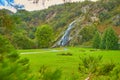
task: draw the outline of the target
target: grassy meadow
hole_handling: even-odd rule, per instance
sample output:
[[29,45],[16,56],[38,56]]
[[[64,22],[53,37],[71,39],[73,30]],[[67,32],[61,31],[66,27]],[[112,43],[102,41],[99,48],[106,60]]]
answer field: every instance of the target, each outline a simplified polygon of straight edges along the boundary
[[[103,56],[103,63],[106,63],[112,61],[116,63],[119,63],[120,61],[120,50],[96,50],[91,48],[87,48],[73,47],[70,47],[66,48],[61,48],[45,49],[37,49],[23,50],[19,50],[19,51],[21,58],[28,58],[30,61],[30,66],[33,72],[35,72],[35,73],[39,71],[40,67],[43,65],[48,66],[49,68],[54,70],[55,69],[61,69],[63,74],[66,76],[73,74],[78,74],[78,68],[80,60],[80,57],[88,56],[90,55],[95,56],[99,56],[99,55]],[[61,55],[63,54],[73,54],[71,55]]]

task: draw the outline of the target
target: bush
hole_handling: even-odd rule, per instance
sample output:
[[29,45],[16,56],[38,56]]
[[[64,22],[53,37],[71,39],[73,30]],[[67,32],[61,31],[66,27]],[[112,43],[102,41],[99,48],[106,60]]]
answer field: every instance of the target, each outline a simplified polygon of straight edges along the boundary
[[84,56],[80,57],[80,61],[81,61],[79,65],[79,71],[81,76],[80,80],[119,80],[120,78],[119,74],[120,76],[120,68],[119,70],[120,65],[113,62],[109,62],[105,63],[102,62],[102,56],[95,57],[93,56],[85,56],[83,57]]
[[12,37],[12,44],[16,47],[14,48],[21,49],[30,49],[34,47],[35,45],[33,41],[23,34],[21,33],[15,33]]
[[49,70],[47,67],[43,66],[42,66],[39,71],[39,76],[40,74],[39,79],[42,80],[61,80],[61,74],[62,76],[61,70],[57,69],[53,71]]

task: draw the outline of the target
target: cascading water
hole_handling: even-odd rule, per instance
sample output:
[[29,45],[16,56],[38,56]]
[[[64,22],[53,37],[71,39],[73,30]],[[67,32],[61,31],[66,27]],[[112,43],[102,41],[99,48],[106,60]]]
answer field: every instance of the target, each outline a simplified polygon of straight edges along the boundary
[[68,27],[61,39],[59,40],[58,45],[59,46],[64,46],[69,42],[70,38],[69,35],[70,37],[70,32],[73,27],[74,27],[76,20],[72,22],[71,22]]

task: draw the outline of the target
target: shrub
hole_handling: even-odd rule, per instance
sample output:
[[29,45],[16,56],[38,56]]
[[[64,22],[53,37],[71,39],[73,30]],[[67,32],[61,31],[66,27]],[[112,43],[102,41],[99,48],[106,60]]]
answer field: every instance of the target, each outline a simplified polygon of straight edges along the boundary
[[40,74],[39,79],[42,80],[60,80],[61,78],[61,73],[62,75],[61,70],[57,69],[53,71],[51,71],[51,70],[44,66],[42,66],[39,71],[39,76]]
[[16,47],[14,48],[21,49],[30,49],[34,47],[35,45],[33,41],[23,34],[21,33],[15,33],[12,37],[12,44]]
[[113,62],[109,62],[105,63],[102,62],[102,56],[95,57],[93,56],[86,56],[86,55],[83,57],[84,56],[80,57],[80,61],[81,61],[79,65],[79,70],[81,77],[81,79],[79,80],[83,79],[81,80],[116,80],[120,79],[120,75],[119,77],[120,72],[117,71],[120,71],[119,66],[120,68],[120,65]]

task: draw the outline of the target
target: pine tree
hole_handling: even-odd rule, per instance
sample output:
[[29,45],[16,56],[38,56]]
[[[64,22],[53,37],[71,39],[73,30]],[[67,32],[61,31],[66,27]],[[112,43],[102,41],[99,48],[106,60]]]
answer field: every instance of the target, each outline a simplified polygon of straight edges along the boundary
[[28,65],[29,60],[25,58],[23,59],[18,58],[20,57],[17,52],[11,44],[6,38],[1,35],[0,36],[0,80],[30,80],[30,79],[32,80],[33,78],[31,73],[30,72],[29,67],[29,63]]
[[101,39],[100,35],[98,31],[97,30],[93,38],[93,48],[98,48],[96,49],[100,48]]
[[101,43],[101,49],[112,49],[113,50],[118,49],[118,38],[114,30],[112,29],[114,28],[109,27],[111,28],[106,29],[106,30],[103,35]]

